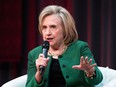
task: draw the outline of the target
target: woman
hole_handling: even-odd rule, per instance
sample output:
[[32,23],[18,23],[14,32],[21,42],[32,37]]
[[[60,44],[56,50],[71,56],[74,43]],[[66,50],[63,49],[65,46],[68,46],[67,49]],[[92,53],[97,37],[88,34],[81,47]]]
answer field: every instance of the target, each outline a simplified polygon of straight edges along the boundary
[[[26,87],[92,87],[97,84],[100,83],[103,77],[95,62],[92,54],[89,48],[88,47],[87,43],[82,41],[78,40],[78,33],[77,33],[74,20],[68,11],[64,8],[60,6],[55,5],[51,5],[44,8],[39,17],[39,32],[40,32],[42,36],[44,41],[48,41],[50,45],[48,52],[48,56],[46,59],[42,53],[42,46],[39,46],[30,51],[28,57],[28,77]],[[40,75],[39,65],[40,66],[44,66],[45,68],[44,74],[42,75]]]

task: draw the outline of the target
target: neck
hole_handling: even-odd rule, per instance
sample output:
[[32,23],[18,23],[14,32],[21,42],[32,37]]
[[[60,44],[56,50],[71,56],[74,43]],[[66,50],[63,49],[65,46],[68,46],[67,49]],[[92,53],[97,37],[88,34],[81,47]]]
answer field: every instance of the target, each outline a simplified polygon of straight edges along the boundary
[[49,55],[53,56],[57,56],[61,55],[66,51],[67,47],[66,45],[61,45],[63,46],[52,48],[51,46],[50,48],[48,54],[49,52]]
[[50,46],[50,51],[56,51],[60,50],[66,46],[63,42],[61,45],[58,45]]

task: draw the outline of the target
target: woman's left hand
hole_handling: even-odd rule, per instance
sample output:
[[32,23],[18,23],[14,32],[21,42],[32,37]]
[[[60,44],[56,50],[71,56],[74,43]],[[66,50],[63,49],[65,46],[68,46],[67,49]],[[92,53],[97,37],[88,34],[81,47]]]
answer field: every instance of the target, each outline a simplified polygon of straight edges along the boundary
[[85,58],[82,56],[81,55],[80,61],[80,65],[76,65],[72,66],[72,68],[81,70],[85,71],[90,72],[94,70],[94,66],[96,66],[96,63],[92,64],[90,63],[92,63],[92,59],[88,60],[88,57],[85,57]]

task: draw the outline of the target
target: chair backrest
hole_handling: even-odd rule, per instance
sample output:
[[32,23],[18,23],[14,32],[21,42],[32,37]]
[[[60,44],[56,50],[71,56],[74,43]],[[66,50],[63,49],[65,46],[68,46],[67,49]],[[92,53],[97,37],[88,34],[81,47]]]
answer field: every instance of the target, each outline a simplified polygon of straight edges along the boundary
[[27,78],[27,75],[22,75],[24,76],[21,76],[9,81],[2,85],[1,87],[25,87],[26,82]]

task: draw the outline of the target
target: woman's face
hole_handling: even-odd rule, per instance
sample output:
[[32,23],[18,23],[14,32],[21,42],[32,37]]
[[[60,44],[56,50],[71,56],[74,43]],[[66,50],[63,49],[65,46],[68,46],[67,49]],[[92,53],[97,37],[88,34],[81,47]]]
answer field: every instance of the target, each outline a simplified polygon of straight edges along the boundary
[[43,19],[42,25],[42,28],[43,40],[47,40],[50,44],[51,47],[55,47],[55,48],[59,47],[64,44],[63,39],[63,30],[61,18],[57,15],[55,14],[47,16]]

